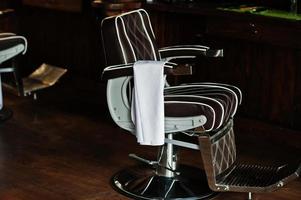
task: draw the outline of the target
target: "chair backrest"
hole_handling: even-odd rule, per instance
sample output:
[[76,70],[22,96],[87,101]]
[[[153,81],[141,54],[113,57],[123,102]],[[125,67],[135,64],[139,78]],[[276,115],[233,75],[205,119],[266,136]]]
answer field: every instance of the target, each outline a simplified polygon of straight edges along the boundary
[[157,46],[155,42],[155,38],[148,14],[144,9],[137,10],[122,14],[117,16],[105,18],[102,22],[102,30],[103,44],[105,55],[107,65],[112,65],[132,63],[138,60],[160,60]]
[[[160,60],[160,58],[157,46],[155,42],[155,38],[148,14],[145,10],[141,9],[111,17],[105,18],[102,22],[101,28],[102,32],[102,37],[105,56],[107,66],[133,63],[139,60]],[[123,78],[109,79],[107,87],[107,99],[108,105],[112,118],[120,127],[133,132],[134,128],[130,115],[130,99],[131,95],[130,93],[131,87],[129,87],[131,77],[121,77]]]
[[230,172],[236,160],[236,152],[235,137],[233,129],[233,122],[234,121],[230,120],[227,125],[212,136],[206,134],[199,136],[200,149],[205,170],[210,188],[213,189],[216,187],[217,180],[221,177]]

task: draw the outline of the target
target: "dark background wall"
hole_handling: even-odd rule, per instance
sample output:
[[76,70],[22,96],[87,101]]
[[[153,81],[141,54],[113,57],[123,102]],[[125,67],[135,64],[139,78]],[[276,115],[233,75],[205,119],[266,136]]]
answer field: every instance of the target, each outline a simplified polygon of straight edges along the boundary
[[90,79],[99,79],[103,67],[103,59],[100,35],[100,20],[97,21],[94,11],[90,5],[90,1],[82,1],[82,6],[81,10],[75,12],[66,10],[50,9],[38,6],[34,6],[23,4],[21,0],[1,0],[0,6],[14,8],[16,13],[10,17],[9,29],[18,33],[26,37],[28,41],[28,51],[21,61],[23,77],[43,63],[46,63],[66,68],[69,70],[68,74],[83,76]]
[[243,103],[239,110],[242,116],[259,120],[282,126],[300,130],[301,117],[301,90],[300,86],[301,78],[300,68],[301,64],[301,41],[300,37],[301,31],[301,27],[299,21],[284,20],[279,18],[273,18],[256,16],[248,14],[243,14],[227,12],[220,12],[200,6],[192,7],[165,5],[159,7],[152,5],[147,6],[150,12],[160,47],[175,44],[200,44],[207,45],[214,48],[224,48],[224,57],[221,59],[216,59],[200,57],[194,69],[194,75],[189,77],[182,77],[178,78],[178,82],[197,82],[204,81],[228,83],[236,85],[243,90]]
[[[158,39],[159,46],[178,44],[207,44],[215,48],[223,48],[226,56],[220,60],[215,60],[203,58],[200,59],[192,77],[181,77],[177,81],[188,82],[209,81],[229,83],[239,86],[243,90],[244,100],[239,113],[246,117],[257,119],[282,126],[300,130],[301,117],[301,74],[300,70],[301,60],[301,41],[299,37],[301,33],[300,23],[285,20],[273,19],[237,14],[223,14],[208,10],[205,5],[199,6],[200,10],[188,8],[174,7],[170,4],[155,6],[144,6],[150,13],[156,35]],[[20,0],[3,0],[0,5],[13,7],[16,11],[9,24],[10,28],[27,37],[29,44],[28,53],[21,59],[22,71],[24,76],[44,62],[54,65],[67,68],[69,77],[79,76],[92,81],[100,81],[101,70],[105,67],[100,38],[100,21],[104,17],[100,12],[96,14],[89,1],[82,1],[82,9],[75,12],[45,8],[37,6],[23,5]],[[285,9],[287,1],[269,1],[264,2],[270,4],[274,2],[273,6]]]

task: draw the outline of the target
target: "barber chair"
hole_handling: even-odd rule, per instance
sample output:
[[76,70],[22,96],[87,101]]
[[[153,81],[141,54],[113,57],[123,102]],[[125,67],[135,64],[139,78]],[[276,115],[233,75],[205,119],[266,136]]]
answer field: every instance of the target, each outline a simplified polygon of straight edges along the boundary
[[[185,165],[179,165],[177,161],[178,147],[199,150],[199,144],[176,138],[185,136],[198,139],[199,134],[215,132],[232,129],[233,125],[232,121],[242,97],[240,90],[236,87],[231,85],[214,83],[199,83],[175,86],[169,86],[167,82],[164,90],[165,118],[165,144],[160,147],[157,160],[153,161],[142,158],[134,154],[129,154],[132,157],[148,165],[125,169],[115,174],[112,179],[112,183],[115,189],[125,195],[135,199],[207,199],[213,197],[216,193],[209,189],[205,173],[201,169]],[[174,46],[158,49],[148,14],[145,10],[140,9],[112,17],[108,17],[102,21],[102,35],[107,67],[103,70],[103,78],[107,79],[107,100],[110,113],[115,123],[123,129],[135,134],[135,127],[131,119],[131,100],[133,68],[133,63],[139,60],[163,60],[168,61],[165,65],[164,73],[173,76],[182,65],[176,62],[180,60],[183,64],[183,59],[189,61],[197,56],[208,56],[217,57],[222,56],[222,50],[212,50],[208,47],[196,45]]]
[[3,103],[1,75],[3,73],[13,73],[14,77],[16,81],[17,88],[19,89],[19,94],[23,94],[23,91],[22,80],[18,74],[18,67],[17,69],[16,64],[15,57],[22,53],[25,54],[27,47],[27,43],[26,39],[22,36],[18,36],[12,33],[0,33],[0,121],[3,121],[10,118],[12,116],[12,112],[9,108],[3,107]]

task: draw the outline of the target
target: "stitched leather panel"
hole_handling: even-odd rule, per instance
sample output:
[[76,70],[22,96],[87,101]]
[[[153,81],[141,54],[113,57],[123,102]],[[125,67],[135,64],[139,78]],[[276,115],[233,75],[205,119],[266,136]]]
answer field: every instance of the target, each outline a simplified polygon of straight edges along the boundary
[[213,143],[211,149],[212,156],[213,162],[213,166],[215,174],[215,176],[217,176],[222,173],[226,170],[235,162],[236,158],[236,152],[235,137],[234,132],[232,127],[225,135]]
[[231,90],[237,95],[239,104],[241,104],[242,100],[242,94],[241,90],[237,87],[233,85],[225,84],[221,83],[205,82],[202,82],[198,83],[188,83],[184,85],[197,85],[201,84],[206,85],[210,85],[208,86],[213,85],[218,86],[225,87]]
[[[154,42],[154,40],[151,33],[147,31],[146,27],[149,23],[145,21],[141,13],[137,12],[130,15],[126,15],[121,17],[123,19],[127,36],[128,36],[129,41],[127,40],[130,44],[133,49],[134,53],[136,57],[136,60],[158,60],[155,52],[159,52]],[[131,53],[131,49],[128,49],[129,53],[130,55]]]
[[106,65],[108,66],[121,64],[125,64],[125,63],[120,46],[120,43],[119,45],[117,34],[115,26],[115,18],[108,18],[102,22],[102,29],[101,27],[102,33],[103,45],[106,61]]
[[205,130],[209,130],[213,125],[213,114],[212,110],[207,107],[202,105],[190,104],[173,103],[169,103],[164,105],[165,112],[165,116],[168,117],[187,117],[203,115],[205,116],[207,121],[206,122],[203,127]]
[[184,87],[186,86],[180,86],[182,87],[168,88],[165,91],[165,95],[174,95],[178,94],[185,95],[190,95],[203,96],[213,98],[217,100],[223,105],[225,113],[224,118],[224,122],[228,121],[230,117],[234,115],[236,110],[237,100],[235,97],[235,95],[231,92],[222,88],[215,88],[203,86],[190,86]]
[[102,24],[102,34],[106,60],[107,66],[128,63],[132,63],[138,60],[158,60],[159,56],[158,49],[155,43],[155,39],[153,34],[151,30],[151,25],[145,12],[138,10],[129,14],[123,15],[119,17],[114,17],[105,19]]

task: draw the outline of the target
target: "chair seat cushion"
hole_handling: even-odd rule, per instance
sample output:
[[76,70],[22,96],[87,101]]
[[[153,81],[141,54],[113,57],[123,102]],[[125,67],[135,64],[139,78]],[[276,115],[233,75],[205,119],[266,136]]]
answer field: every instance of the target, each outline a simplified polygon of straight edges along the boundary
[[165,117],[178,117],[202,115],[206,117],[207,121],[204,127],[207,131],[211,130],[210,127],[213,127],[213,129],[217,129],[227,122],[235,115],[238,105],[241,101],[241,94],[239,89],[233,86],[227,86],[222,84],[206,83],[200,83],[196,84],[184,85],[178,86],[165,88],[164,94],[166,103],[165,104]]

